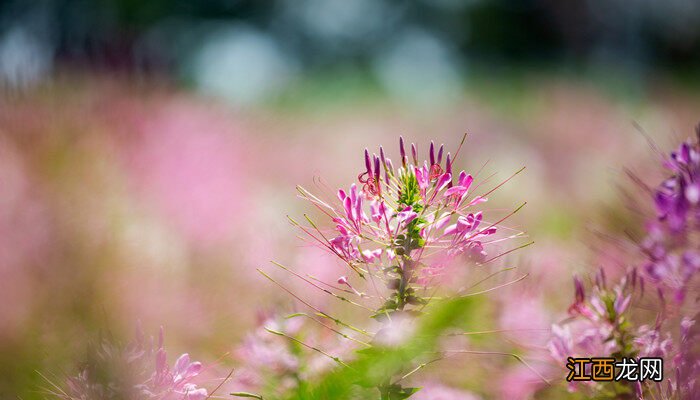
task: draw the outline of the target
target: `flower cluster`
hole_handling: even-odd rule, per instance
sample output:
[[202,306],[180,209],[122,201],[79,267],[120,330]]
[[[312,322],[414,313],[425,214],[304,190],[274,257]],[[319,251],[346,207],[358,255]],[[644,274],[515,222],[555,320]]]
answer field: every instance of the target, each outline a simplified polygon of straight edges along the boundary
[[[412,338],[417,326],[416,319],[435,296],[440,284],[459,265],[484,265],[504,254],[495,251],[504,240],[521,236],[521,232],[503,227],[501,223],[520,209],[491,222],[475,206],[487,201],[487,196],[499,187],[477,194],[474,175],[455,169],[455,162],[466,138],[465,134],[454,155],[431,142],[425,161],[419,161],[417,146],[411,143],[409,152],[402,137],[399,141],[399,160],[397,168],[381,146],[377,155],[364,150],[364,168],[349,188],[337,190],[337,200],[327,201],[302,188],[298,188],[303,198],[311,202],[333,225],[332,229],[324,229],[306,215],[307,226],[291,219],[315,244],[334,255],[349,268],[349,274],[338,277],[336,282],[324,282],[310,275],[304,276],[279,264],[274,264],[304,281],[312,287],[345,302],[371,312],[370,316],[381,325],[375,332],[351,325],[313,305],[264,272],[260,272],[315,312],[313,319],[328,330],[365,348],[354,354],[379,354],[396,349]],[[288,330],[265,329],[278,337],[270,340],[262,339],[257,335],[250,337],[246,350],[271,359],[271,365],[283,364],[290,349],[283,344],[302,345],[345,367],[337,352],[338,348],[350,348],[346,345],[336,347],[330,354]],[[378,389],[382,399],[402,399],[413,395],[419,388],[403,388],[403,380],[424,366],[419,365],[412,370],[400,366],[383,372],[381,378],[374,378],[364,386]],[[304,368],[296,364],[277,375],[299,379],[297,371]],[[296,353],[288,361],[300,359]],[[333,325],[326,325],[322,320],[331,321]],[[274,341],[283,337],[287,342]],[[417,360],[406,360],[408,365]],[[242,392],[244,397],[251,394]]]
[[672,355],[672,373],[666,390],[661,393],[667,396],[675,395],[682,399],[700,391],[700,352],[694,345],[700,336],[696,323],[698,316],[698,302],[700,298],[697,283],[700,270],[700,125],[696,130],[696,140],[685,142],[665,160],[664,166],[673,174],[655,190],[655,206],[658,217],[647,224],[647,237],[642,241],[642,248],[647,259],[643,267],[644,276],[657,288],[661,305],[654,329],[646,328],[646,334],[640,336],[640,351],[658,355]]
[[[615,383],[614,393],[634,393],[638,399],[648,394],[654,398],[689,398],[700,389],[697,377],[700,372],[700,353],[693,345],[700,335],[695,323],[698,316],[696,304],[688,306],[688,302],[698,302],[697,286],[691,283],[700,269],[700,175],[700,141],[683,143],[678,151],[672,152],[664,165],[674,173],[653,192],[657,217],[647,224],[647,234],[641,244],[641,249],[647,260],[638,268],[633,268],[610,290],[606,289],[605,276],[601,270],[596,276],[592,290],[588,297],[580,279],[574,278],[575,300],[569,310],[570,318],[567,323],[553,326],[549,350],[560,363],[567,357],[660,357],[670,361],[665,366],[665,384],[639,383],[635,385]],[[639,304],[644,294],[645,281],[651,283],[656,289],[658,296],[646,296],[647,302],[656,300],[655,305],[645,305],[644,309],[656,311],[653,319],[630,315],[632,305]],[[587,382],[590,390],[599,397],[609,392],[604,383]],[[672,304],[666,303],[670,293],[673,300]],[[577,390],[576,386],[571,384],[570,389]]]
[[[312,338],[307,334],[310,330],[304,314],[294,314],[287,319],[275,314],[259,314],[259,327],[247,335],[235,352],[236,358],[242,362],[243,366],[237,370],[233,379],[236,390],[247,392],[262,392],[279,398],[299,388],[300,383],[319,375],[333,366],[333,362],[325,356],[316,352],[306,353],[300,342],[303,337],[305,345],[311,346],[353,349],[346,343],[340,343],[337,336],[316,335]],[[288,339],[293,336],[297,341]]]
[[[636,286],[642,282],[634,269],[627,274],[613,288],[608,288],[604,270],[600,269],[597,273],[591,290],[587,294],[583,283],[579,277],[574,277],[575,301],[569,308],[570,319],[565,324],[555,324],[552,328],[552,337],[548,347],[553,357],[562,365],[570,357],[612,356],[617,357],[631,357],[636,354],[634,341],[636,336],[632,329],[627,312],[635,292]],[[576,389],[576,385],[572,384],[570,389]]]
[[202,371],[201,363],[192,361],[187,353],[181,355],[176,361],[172,368],[168,365],[163,340],[163,331],[161,327],[157,345],[154,346],[152,338],[148,345],[140,329],[134,340],[124,348],[108,342],[100,343],[95,350],[91,352],[90,357],[77,376],[68,379],[67,390],[56,393],[59,397],[84,400],[101,399],[158,400],[205,400],[208,396],[207,390],[196,385],[193,381]]
[[[404,310],[408,306],[423,306],[427,300],[417,292],[426,289],[459,257],[477,263],[488,262],[486,247],[501,240],[496,238],[498,226],[505,218],[495,222],[486,222],[482,212],[473,210],[474,206],[487,201],[488,192],[480,195],[472,195],[475,189],[473,176],[464,171],[453,171],[454,162],[462,145],[455,154],[445,153],[443,145],[436,147],[431,141],[427,160],[419,162],[416,144],[410,144],[410,159],[403,138],[399,140],[400,161],[398,169],[380,146],[379,155],[371,154],[366,148],[364,154],[365,168],[347,191],[342,189],[337,191],[338,205],[320,199],[309,192],[300,188],[301,193],[331,219],[335,226],[333,234],[323,233],[313,222],[311,227],[299,226],[321,246],[334,254],[352,268],[360,279],[370,276],[383,282],[393,293],[378,311],[385,314]],[[338,283],[349,286],[352,279],[341,277]]]
[[[700,141],[684,142],[677,151],[671,153],[664,165],[674,174],[664,181],[655,191],[655,204],[658,218],[648,223],[648,234],[642,244],[643,249],[648,258],[648,262],[644,266],[645,275],[664,292],[669,292],[677,303],[681,303],[685,300],[687,289],[692,279],[696,277],[700,269]],[[698,140],[700,140],[700,130],[698,130]]]

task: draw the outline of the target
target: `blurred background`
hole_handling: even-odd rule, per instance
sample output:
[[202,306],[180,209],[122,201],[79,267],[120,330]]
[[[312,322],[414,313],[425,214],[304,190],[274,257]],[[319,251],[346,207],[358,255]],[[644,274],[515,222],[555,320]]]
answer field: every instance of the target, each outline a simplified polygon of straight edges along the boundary
[[[344,271],[331,258],[297,240],[284,215],[307,212],[309,206],[296,197],[295,184],[310,188],[348,186],[362,169],[362,150],[383,145],[396,160],[399,134],[417,143],[424,154],[431,139],[455,149],[464,132],[470,133],[460,166],[475,171],[487,162],[485,177],[496,172],[495,183],[525,165],[527,170],[492,196],[495,207],[511,207],[529,201],[511,224],[526,230],[536,243],[508,259],[532,274],[518,290],[497,295],[485,325],[546,328],[561,317],[571,297],[570,273],[604,263],[616,265],[619,248],[594,240],[600,230],[633,231],[639,228],[626,212],[631,203],[648,201],[640,194],[622,195],[627,167],[652,185],[661,177],[648,137],[666,151],[691,134],[700,117],[700,3],[690,0],[513,0],[445,0],[405,2],[384,0],[301,0],[297,1],[181,0],[18,1],[0,0],[0,392],[3,398],[40,399],[46,382],[36,371],[47,371],[58,381],[74,372],[91,339],[106,333],[128,340],[139,320],[152,335],[163,325],[169,347],[225,369],[236,362],[228,355],[256,322],[256,313],[290,302],[254,271],[273,258],[332,280]],[[526,390],[510,394],[508,384],[491,387],[483,376],[452,375],[448,383],[488,398],[527,398]],[[521,386],[533,380],[515,365],[497,364],[498,371]],[[532,339],[532,347],[543,347],[542,337]]]

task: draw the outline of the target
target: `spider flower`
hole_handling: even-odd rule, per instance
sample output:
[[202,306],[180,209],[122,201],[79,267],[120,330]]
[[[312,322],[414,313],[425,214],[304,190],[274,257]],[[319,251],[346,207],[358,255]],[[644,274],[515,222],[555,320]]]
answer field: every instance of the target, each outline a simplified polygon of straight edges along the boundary
[[643,268],[646,277],[660,289],[660,293],[670,293],[675,303],[683,303],[687,296],[688,288],[693,287],[692,280],[697,277],[700,269],[700,126],[696,140],[684,142],[677,151],[671,153],[664,166],[673,174],[663,182],[655,191],[654,201],[658,218],[649,222],[647,228],[647,235],[642,242],[642,248],[648,259]]
[[[633,268],[611,288],[607,285],[604,269],[600,269],[595,276],[594,283],[591,290],[587,292],[582,280],[578,277],[574,277],[574,301],[568,310],[569,316],[565,323],[553,325],[548,348],[552,357],[562,366],[567,362],[568,357],[584,357],[603,356],[632,357],[638,354],[643,341],[653,338],[648,332],[635,332],[629,321],[629,307],[638,287],[642,285],[642,279]],[[569,386],[570,391],[579,391],[579,385],[573,381]],[[586,386],[592,390],[596,386],[589,382]]]
[[[697,329],[693,329],[697,315],[697,304],[687,304],[700,299],[694,281],[700,268],[700,126],[696,131],[699,139],[684,142],[677,151],[671,153],[664,165],[673,173],[655,189],[653,201],[656,211],[656,218],[648,222],[646,236],[641,243],[641,251],[647,259],[637,268],[632,268],[611,290],[607,286],[603,269],[596,275],[592,289],[588,294],[580,278],[574,278],[575,300],[569,309],[570,318],[567,323],[553,326],[549,348],[551,353],[560,363],[567,357],[581,357],[602,356],[619,358],[628,357],[661,357],[666,360],[663,385],[645,382],[623,388],[616,384],[615,392],[621,389],[640,398],[681,398],[696,398],[700,383],[696,378],[700,369],[700,355],[695,344],[699,335]],[[639,308],[656,311],[653,321],[634,321],[629,310],[643,296],[645,282],[651,282],[659,296],[647,299],[647,303],[657,301],[653,308],[646,304]],[[604,396],[606,389],[603,385],[587,385],[593,394]],[[669,292],[673,301],[667,302]],[[637,287],[641,296],[635,296]],[[579,330],[572,334],[574,327]],[[571,389],[579,389],[574,384]]]
[[[466,135],[453,155],[431,142],[426,159],[419,161],[417,145],[410,144],[410,160],[402,137],[399,141],[400,162],[396,167],[383,148],[379,148],[378,155],[364,150],[364,167],[347,189],[338,189],[334,201],[327,201],[302,188],[297,188],[302,196],[313,204],[332,223],[333,229],[324,229],[307,216],[308,226],[291,219],[314,243],[338,257],[354,273],[341,276],[334,283],[327,283],[310,275],[302,275],[278,263],[274,264],[315,288],[341,301],[363,309],[381,325],[378,329],[364,329],[364,323],[348,322],[330,314],[326,305],[316,306],[262,271],[263,275],[313,311],[317,324],[362,348],[355,355],[366,357],[396,350],[412,340],[419,331],[417,319],[435,295],[442,278],[458,276],[449,273],[460,265],[484,265],[508,252],[498,253],[499,242],[520,236],[520,232],[500,225],[521,208],[496,220],[489,220],[484,210],[477,210],[475,206],[487,201],[487,196],[501,185],[477,196],[473,176],[465,171],[454,171],[455,161],[465,140]],[[372,376],[369,386],[379,390],[382,399],[410,397],[418,388],[403,388],[403,380],[423,367],[417,366],[412,372],[392,367]],[[269,331],[317,353],[343,367],[349,367],[333,350],[307,342],[310,338],[297,338],[280,331]],[[429,394],[429,399],[448,395]],[[414,360],[406,360],[406,365],[412,365]]]
[[400,137],[399,148],[401,161],[397,169],[383,148],[379,147],[379,155],[364,151],[364,168],[347,190],[341,188],[337,192],[338,202],[326,202],[300,187],[301,193],[333,221],[335,228],[330,233],[322,231],[311,221],[312,227],[301,227],[313,240],[345,262],[363,279],[369,275],[383,282],[394,294],[379,311],[386,312],[402,311],[408,305],[420,306],[427,301],[417,294],[420,289],[427,289],[457,258],[479,263],[486,262],[490,247],[503,238],[497,238],[500,222],[487,222],[485,214],[473,207],[487,200],[486,194],[474,195],[474,177],[465,171],[453,171],[455,159],[465,140],[460,145],[454,156],[445,150],[444,145],[436,146],[432,141],[425,161],[419,161],[417,145],[411,144],[412,163],[406,153],[404,140]]

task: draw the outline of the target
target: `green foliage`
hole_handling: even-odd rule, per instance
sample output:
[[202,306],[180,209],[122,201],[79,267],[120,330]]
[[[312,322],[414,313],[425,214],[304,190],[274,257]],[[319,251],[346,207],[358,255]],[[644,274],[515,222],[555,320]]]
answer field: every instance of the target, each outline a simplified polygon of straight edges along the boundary
[[382,399],[393,400],[400,400],[408,398],[420,390],[420,388],[415,387],[411,387],[405,388],[397,384],[387,386],[382,393]]
[[411,171],[407,171],[401,178],[401,183],[402,185],[398,200],[400,205],[413,207],[414,211],[418,212],[422,209],[422,205],[418,203],[421,199],[420,189],[415,174]]
[[357,351],[354,360],[347,362],[348,367],[339,367],[328,373],[318,381],[310,383],[306,388],[298,390],[291,399],[364,399],[376,397],[382,399],[405,399],[417,392],[419,388],[402,386],[404,376],[409,375],[422,364],[434,359],[438,354],[437,344],[441,336],[449,329],[468,329],[475,313],[481,302],[478,297],[461,297],[453,299],[433,302],[419,320],[419,324],[414,334],[398,347],[375,346]]

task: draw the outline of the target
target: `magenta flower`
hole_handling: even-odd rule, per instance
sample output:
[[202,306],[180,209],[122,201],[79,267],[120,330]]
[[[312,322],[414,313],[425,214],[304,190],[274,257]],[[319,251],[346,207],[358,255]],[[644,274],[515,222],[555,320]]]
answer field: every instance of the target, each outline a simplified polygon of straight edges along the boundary
[[[548,348],[551,355],[563,369],[568,357],[607,357],[615,354],[621,357],[633,357],[638,353],[637,348],[633,346],[634,341],[639,337],[639,333],[634,331],[628,322],[630,305],[636,288],[640,285],[641,279],[633,268],[612,289],[608,288],[604,272],[601,268],[595,276],[593,288],[587,292],[580,277],[574,276],[574,301],[568,310],[570,317],[563,323],[553,325]],[[594,391],[596,386],[589,382],[581,386],[580,382],[571,382],[568,390],[575,391],[583,387]]]
[[[345,339],[369,348],[398,346],[412,337],[417,318],[434,297],[443,277],[450,278],[449,268],[481,265],[499,257],[497,252],[487,261],[487,254],[499,248],[497,243],[521,236],[517,230],[503,230],[509,234],[501,236],[501,224],[517,210],[495,221],[488,221],[483,212],[473,209],[500,185],[468,202],[462,201],[473,188],[474,177],[464,171],[453,174],[459,147],[453,156],[431,142],[427,160],[419,161],[417,145],[411,144],[411,161],[407,155],[404,140],[399,138],[400,165],[396,169],[383,148],[379,148],[379,155],[364,151],[364,167],[348,190],[338,189],[337,200],[327,201],[299,187],[300,193],[334,224],[332,230],[306,216],[307,226],[290,219],[313,243],[335,255],[348,266],[353,275],[341,275],[334,283],[328,283],[309,275],[305,276],[279,264],[275,264],[316,289],[339,300],[368,311],[381,327],[365,330],[326,313],[326,306],[317,306],[306,300],[304,295],[294,293],[283,283],[261,271],[265,277],[291,294],[318,317],[320,325]],[[404,388],[397,370],[373,387],[379,390],[381,398],[408,398],[417,388]],[[333,354],[337,352],[317,347],[282,332],[272,332],[321,354],[342,367],[350,367]],[[442,394],[435,394],[428,398],[441,398]],[[453,176],[459,177],[455,183]]]
[[169,400],[181,399],[190,400],[204,400],[207,396],[207,391],[190,382],[192,379],[199,375],[202,369],[201,363],[197,362],[191,362],[189,354],[182,354],[177,360],[172,370],[169,369],[166,363],[166,352],[161,348],[156,354],[156,370],[152,379],[152,383],[143,390],[148,393],[154,398]]
[[341,258],[347,262],[352,262],[358,259],[360,254],[356,243],[358,242],[359,238],[358,236],[351,234],[342,226],[338,226],[338,229],[341,235],[334,238],[330,241],[331,249]]
[[460,205],[467,194],[474,180],[472,176],[462,171],[459,176],[457,185],[450,187],[446,192],[445,190],[444,196],[453,200],[454,207],[456,208]]
[[487,198],[478,195],[470,202],[463,201],[471,189],[475,177],[461,170],[457,180],[453,181],[454,156],[445,152],[443,145],[438,148],[432,143],[426,161],[419,164],[417,146],[410,144],[413,162],[409,162],[402,137],[399,143],[401,166],[396,170],[382,147],[377,155],[364,150],[364,171],[358,175],[359,186],[353,183],[348,190],[338,189],[339,206],[325,201],[302,189],[302,194],[335,223],[335,231],[330,235],[315,227],[301,227],[316,243],[333,253],[361,275],[372,274],[391,287],[394,278],[387,273],[385,262],[397,259],[399,269],[406,272],[405,279],[424,284],[461,256],[474,262],[485,262],[489,246],[504,239],[491,237],[498,232],[498,223],[485,223],[483,213],[470,209]]
[[487,254],[484,250],[482,243],[483,239],[496,233],[496,228],[492,226],[480,230],[478,229],[484,216],[479,212],[475,214],[470,213],[466,216],[460,216],[455,224],[448,226],[444,231],[445,236],[451,237],[451,243],[448,253],[452,255],[467,254],[470,259],[483,262]]
[[[619,358],[626,357],[661,357],[665,359],[664,385],[653,382],[639,382],[622,389],[635,394],[637,398],[694,398],[699,389],[700,355],[695,344],[698,338],[697,330],[692,329],[697,311],[697,303],[700,298],[695,280],[700,270],[700,206],[700,126],[697,140],[683,143],[664,163],[673,175],[659,185],[654,194],[653,203],[656,209],[656,218],[646,224],[646,236],[640,244],[641,253],[648,259],[638,269],[633,268],[609,290],[602,268],[595,277],[592,289],[587,292],[578,276],[574,278],[575,300],[569,309],[570,318],[564,324],[553,326],[549,347],[552,356],[561,363],[564,356],[583,357],[602,356]],[[639,325],[634,325],[638,316],[629,309],[643,297],[645,281],[654,285],[658,295],[647,300],[643,305],[645,312],[654,311],[653,318]],[[606,385],[588,385],[592,396],[606,396]],[[578,331],[571,333],[574,326],[579,326]]]
[[372,263],[381,259],[381,254],[382,256],[383,249],[379,248],[381,249],[369,250],[363,250],[362,254],[364,261],[368,263]]
[[697,130],[698,137],[695,141],[683,143],[677,151],[672,152],[665,165],[673,175],[664,181],[656,190],[654,200],[657,213],[657,220],[650,221],[647,227],[647,236],[641,243],[648,260],[643,269],[645,276],[660,289],[660,293],[671,292],[676,303],[683,303],[690,283],[700,270],[700,244],[698,232],[700,232],[700,164],[700,130]]
[[411,206],[405,208],[400,212],[396,214],[396,218],[399,223],[400,224],[404,226],[408,224],[418,217],[417,213],[413,211]]
[[334,222],[341,224],[357,235],[361,234],[361,228],[364,223],[369,222],[363,210],[363,199],[358,193],[356,185],[352,184],[350,188],[350,193],[348,196],[342,189],[338,191],[338,196],[343,204],[345,214],[345,218],[336,218]]

